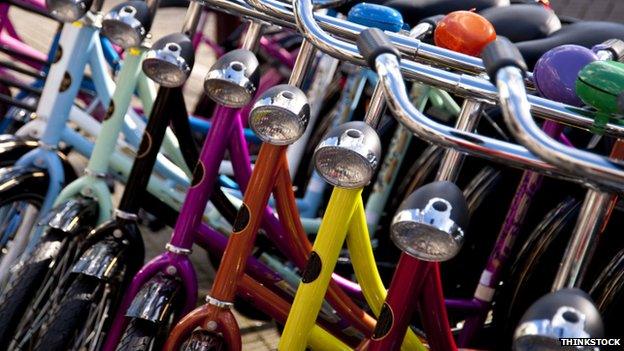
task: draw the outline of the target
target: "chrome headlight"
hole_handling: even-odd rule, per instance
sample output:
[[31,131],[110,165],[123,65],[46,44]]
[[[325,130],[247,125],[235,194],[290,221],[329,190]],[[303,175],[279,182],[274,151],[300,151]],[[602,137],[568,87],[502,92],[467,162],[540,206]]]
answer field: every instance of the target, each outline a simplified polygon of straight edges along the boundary
[[[515,332],[513,345],[514,351],[549,351],[562,350],[560,338],[601,338],[604,332],[601,318],[599,312],[587,294],[579,289],[563,289],[544,296],[536,301],[527,311],[522,318]],[[600,348],[593,347],[577,347],[578,350],[594,351]]]
[[393,219],[391,226],[391,237],[396,246],[404,252],[412,256],[425,261],[439,262],[451,259],[459,252],[464,240],[464,233],[463,229],[466,225],[468,214],[466,201],[460,189],[454,184],[450,182],[435,182],[421,187],[409,196],[400,207]]
[[251,102],[259,83],[259,64],[257,59],[253,53],[248,50],[242,49],[238,49],[229,52],[219,58],[211,68],[204,81],[204,91],[211,99],[220,104],[232,108],[239,108],[244,106]]
[[373,177],[381,155],[381,143],[375,130],[362,121],[352,121],[331,129],[325,136],[314,152],[314,162],[316,169],[323,178],[333,186],[345,188],[360,188],[366,186]]
[[194,50],[190,39],[184,34],[177,33],[163,37],[154,44],[143,61],[142,66],[144,73],[150,78],[162,86],[171,88],[183,85],[190,74],[194,63]]
[[46,5],[51,15],[58,20],[64,22],[73,22],[83,17],[90,8],[92,4],[92,0],[46,0]]
[[102,22],[101,34],[108,38],[111,42],[125,49],[127,48],[140,46],[148,31],[151,23],[148,6],[144,1],[131,1],[117,5],[110,10],[104,18]]
[[251,128],[262,141],[275,145],[288,145],[293,143],[301,137],[305,131],[308,121],[310,110],[306,95],[299,89],[285,84],[276,86],[268,90],[260,96],[254,105],[250,113],[249,124]]

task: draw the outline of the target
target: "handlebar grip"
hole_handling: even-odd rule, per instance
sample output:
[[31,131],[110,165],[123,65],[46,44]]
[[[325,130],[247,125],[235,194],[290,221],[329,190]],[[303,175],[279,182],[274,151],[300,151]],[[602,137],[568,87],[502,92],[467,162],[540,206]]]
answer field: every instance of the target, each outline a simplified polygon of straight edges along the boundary
[[361,32],[359,37],[357,39],[357,46],[361,54],[369,66],[374,70],[375,68],[375,61],[378,56],[384,54],[391,54],[397,57],[398,61],[400,58],[400,53],[393,45],[384,32],[376,28],[370,28]]
[[496,84],[496,75],[501,68],[512,66],[519,68],[524,75],[527,70],[527,66],[518,48],[510,41],[507,38],[499,36],[495,41],[486,46],[482,53],[482,57],[485,68],[490,80],[494,84]]
[[617,39],[610,39],[603,42],[592,47],[592,52],[596,52],[600,50],[607,50],[611,52],[614,58],[614,60],[619,61],[624,55],[624,41]]

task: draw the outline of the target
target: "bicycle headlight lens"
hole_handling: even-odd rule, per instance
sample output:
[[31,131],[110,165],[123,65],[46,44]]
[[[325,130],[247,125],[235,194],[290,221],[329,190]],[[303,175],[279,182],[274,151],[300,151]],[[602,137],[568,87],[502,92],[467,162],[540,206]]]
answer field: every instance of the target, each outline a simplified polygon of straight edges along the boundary
[[239,108],[249,104],[252,100],[258,85],[259,77],[259,64],[254,54],[247,50],[239,49],[227,53],[217,60],[207,75],[204,82],[204,91],[214,101],[224,106],[232,108]]
[[255,88],[251,86],[242,72],[246,69],[241,62],[232,62],[229,68],[225,70],[213,71],[209,72],[204,82],[204,91],[213,100],[222,105],[232,108],[239,108],[244,106],[251,102]]
[[366,186],[372,178],[380,158],[381,144],[375,130],[362,121],[357,121],[344,124],[330,131],[316,149],[314,155],[314,163],[317,171],[326,181],[334,186],[344,188],[358,188]]
[[113,43],[123,48],[137,47],[140,46],[146,34],[146,29],[137,17],[137,8],[134,4],[136,2],[132,2],[133,4],[126,4],[119,8],[115,8],[108,13],[103,19],[101,33],[109,39]]
[[301,137],[305,131],[309,116],[310,109],[305,94],[300,90],[294,87],[287,85],[279,85],[268,90],[259,97],[250,113],[249,124],[252,129],[262,141],[275,145],[288,145],[293,143]]
[[450,210],[450,204],[446,201],[442,199],[432,199],[430,203],[423,210],[417,209],[409,209],[401,211],[394,217],[391,229],[391,237],[396,246],[403,251],[415,257],[425,261],[431,261],[436,262],[445,261],[455,256],[459,251],[463,242],[463,233],[449,217]]
[[91,6],[93,0],[46,0],[46,5],[52,16],[58,20],[64,22],[73,22],[80,19],[84,16]]
[[449,260],[459,252],[464,240],[463,228],[467,225],[468,217],[467,203],[460,189],[453,183],[444,181],[431,183],[421,187],[413,193],[403,202],[393,219],[391,226],[391,238],[397,247],[407,254],[425,261],[438,262]]
[[142,65],[144,73],[150,78],[162,86],[171,88],[181,86],[189,76],[191,71],[191,66],[181,54],[182,48],[177,42],[170,42],[165,44],[162,48],[155,48],[149,51],[143,61]]

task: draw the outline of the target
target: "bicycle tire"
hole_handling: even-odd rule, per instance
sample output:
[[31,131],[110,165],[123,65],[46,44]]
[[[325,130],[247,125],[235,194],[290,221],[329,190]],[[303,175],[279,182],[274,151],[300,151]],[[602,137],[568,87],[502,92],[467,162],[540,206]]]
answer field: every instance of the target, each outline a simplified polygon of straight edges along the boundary
[[84,321],[95,298],[101,284],[105,284],[105,282],[92,277],[79,274],[69,287],[66,294],[59,304],[55,306],[48,323],[43,325],[40,336],[36,342],[33,350],[38,351],[63,351],[68,350],[73,336],[75,332]]
[[[9,344],[17,327],[29,304],[33,299],[49,268],[52,258],[47,259],[33,259],[25,262],[16,272],[12,279],[10,279],[0,298],[0,344],[5,345]],[[54,240],[47,240],[40,242],[35,252],[39,251],[39,249],[50,244]],[[32,258],[37,257],[33,254]]]
[[151,350],[152,343],[156,340],[158,332],[158,327],[155,323],[137,318],[133,318],[129,322],[123,335],[115,351],[146,351]]

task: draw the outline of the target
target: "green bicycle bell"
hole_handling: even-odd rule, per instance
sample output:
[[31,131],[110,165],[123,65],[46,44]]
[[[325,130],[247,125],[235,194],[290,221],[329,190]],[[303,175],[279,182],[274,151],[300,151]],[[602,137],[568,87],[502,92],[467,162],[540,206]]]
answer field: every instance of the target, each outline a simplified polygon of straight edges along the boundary
[[576,92],[578,96],[585,104],[593,107],[599,111],[606,113],[614,113],[618,112],[618,95],[624,91],[624,64],[616,61],[594,61],[583,68],[579,73],[576,82]]

